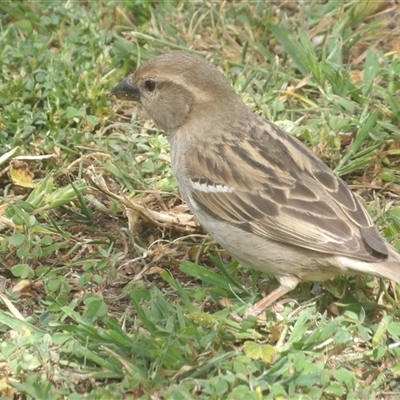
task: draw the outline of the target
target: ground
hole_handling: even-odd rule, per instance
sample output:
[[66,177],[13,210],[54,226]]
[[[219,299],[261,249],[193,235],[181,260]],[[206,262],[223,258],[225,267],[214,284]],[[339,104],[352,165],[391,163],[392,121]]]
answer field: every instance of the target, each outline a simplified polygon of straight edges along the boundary
[[399,3],[394,1],[260,2],[154,2],[148,1],[114,2],[0,2],[0,244],[0,394],[6,399],[397,399],[400,394],[400,313],[398,307],[399,287],[371,277],[336,277],[333,281],[299,285],[279,312],[267,311],[264,323],[251,318],[238,323],[233,316],[242,315],[250,305],[277,286],[276,280],[238,265],[202,230],[182,200],[170,169],[168,141],[137,105],[110,99],[107,93],[140,63],[167,50],[181,50],[207,57],[223,71],[247,105],[255,112],[277,123],[311,147],[359,195],[383,236],[400,251],[400,78]]

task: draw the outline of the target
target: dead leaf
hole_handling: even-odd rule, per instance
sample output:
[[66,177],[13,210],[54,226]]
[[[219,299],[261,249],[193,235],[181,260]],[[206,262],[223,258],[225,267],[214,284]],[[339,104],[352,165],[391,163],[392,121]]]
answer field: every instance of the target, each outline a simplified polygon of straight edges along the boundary
[[29,280],[26,279],[19,281],[12,289],[13,292],[21,292],[32,286],[32,282]]
[[27,163],[23,161],[13,159],[10,162],[10,176],[14,184],[19,186],[29,188],[33,188],[37,186],[33,181],[33,173],[29,169],[29,167]]

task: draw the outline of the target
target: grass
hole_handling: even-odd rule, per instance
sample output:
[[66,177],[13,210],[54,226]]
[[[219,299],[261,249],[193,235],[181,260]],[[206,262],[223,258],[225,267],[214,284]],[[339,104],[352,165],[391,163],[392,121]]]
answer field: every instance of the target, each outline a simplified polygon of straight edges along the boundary
[[65,2],[0,2],[0,195],[0,395],[4,399],[288,399],[397,399],[400,393],[400,313],[398,307],[399,288],[370,277],[341,277],[319,284],[302,284],[291,295],[298,303],[288,302],[281,313],[267,312],[267,322],[260,325],[251,317],[239,325],[229,314],[241,314],[261,295],[276,287],[276,281],[237,264],[202,231],[183,205],[169,167],[169,143],[135,104],[110,101],[108,92],[142,61],[167,50],[181,50],[205,56],[220,66],[250,109],[279,124],[306,143],[360,195],[382,234],[400,250],[400,129],[400,58],[397,33],[399,12],[395,3],[376,1],[282,3],[246,2]]

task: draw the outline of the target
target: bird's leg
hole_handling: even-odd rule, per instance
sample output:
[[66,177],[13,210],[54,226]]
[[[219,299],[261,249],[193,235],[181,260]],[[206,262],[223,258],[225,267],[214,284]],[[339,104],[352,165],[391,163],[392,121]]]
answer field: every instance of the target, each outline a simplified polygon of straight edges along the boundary
[[279,277],[280,286],[274,290],[265,297],[259,301],[249,309],[248,309],[244,315],[244,319],[249,316],[253,316],[257,317],[269,306],[276,301],[281,297],[295,288],[299,282],[299,279],[292,277]]

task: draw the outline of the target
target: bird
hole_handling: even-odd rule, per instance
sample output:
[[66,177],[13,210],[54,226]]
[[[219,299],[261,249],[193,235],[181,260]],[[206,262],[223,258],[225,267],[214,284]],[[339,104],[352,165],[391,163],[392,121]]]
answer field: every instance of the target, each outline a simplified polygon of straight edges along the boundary
[[211,62],[198,55],[172,51],[154,57],[140,65],[135,71],[120,82],[109,94],[114,98],[138,102],[159,128],[165,132],[170,143],[172,169],[184,201],[202,226],[230,255],[244,266],[258,270],[277,279],[280,285],[247,310],[244,316],[258,316],[302,282],[327,280],[339,275],[370,275],[400,283],[400,254],[380,234],[369,215],[355,195],[339,177],[302,142],[273,123],[254,113],[246,106],[222,72]]

